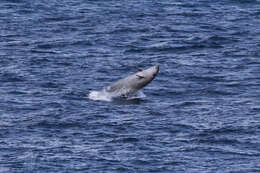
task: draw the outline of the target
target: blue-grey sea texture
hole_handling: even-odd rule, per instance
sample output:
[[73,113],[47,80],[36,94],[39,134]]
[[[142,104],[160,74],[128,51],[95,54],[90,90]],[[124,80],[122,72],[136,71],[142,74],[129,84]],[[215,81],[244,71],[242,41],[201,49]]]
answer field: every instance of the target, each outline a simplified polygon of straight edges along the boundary
[[[49,0],[28,1],[24,0],[1,0],[0,5],[0,173],[107,172],[138,172],[142,173],[159,172],[196,172],[243,173],[260,172],[260,0],[220,0],[216,1],[206,0],[164,0],[160,1],[146,0]],[[123,77],[136,72],[136,68],[147,68],[156,64],[160,64],[160,72],[153,82],[144,88],[145,98],[131,101],[114,102],[96,101],[87,98],[92,90],[100,90],[105,86]]]

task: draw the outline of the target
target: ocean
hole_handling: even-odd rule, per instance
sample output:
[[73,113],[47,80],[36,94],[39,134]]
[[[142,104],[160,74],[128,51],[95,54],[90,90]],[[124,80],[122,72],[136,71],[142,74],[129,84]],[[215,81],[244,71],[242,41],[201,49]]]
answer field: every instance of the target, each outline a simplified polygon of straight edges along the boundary
[[[31,173],[104,172],[136,172],[149,173],[153,172],[222,173],[260,173],[260,26],[260,0],[221,0],[217,1],[203,0],[164,0],[160,1],[146,0],[120,0],[55,0],[49,1],[1,0],[0,7],[0,173]],[[154,80],[142,90],[145,97],[128,101],[106,101],[89,99],[88,95],[93,91],[99,91],[117,80],[137,72],[136,68],[146,69],[154,65],[160,65],[160,71]]]

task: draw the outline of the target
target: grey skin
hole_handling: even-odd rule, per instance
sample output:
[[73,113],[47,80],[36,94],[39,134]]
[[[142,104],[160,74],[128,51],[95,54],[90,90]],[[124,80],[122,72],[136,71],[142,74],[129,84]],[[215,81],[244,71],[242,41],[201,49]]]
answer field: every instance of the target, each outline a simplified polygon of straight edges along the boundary
[[121,96],[128,96],[136,93],[136,92],[144,87],[152,81],[158,73],[159,71],[159,66],[157,65],[144,70],[141,70],[138,72],[134,74],[119,80],[111,85],[104,88],[105,91],[109,93],[117,93]]

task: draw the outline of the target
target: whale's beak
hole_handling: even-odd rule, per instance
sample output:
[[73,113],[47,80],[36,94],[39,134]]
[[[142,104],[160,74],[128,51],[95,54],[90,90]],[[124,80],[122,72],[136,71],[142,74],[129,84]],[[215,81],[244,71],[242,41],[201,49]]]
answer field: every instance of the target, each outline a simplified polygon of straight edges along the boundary
[[158,74],[159,70],[159,65],[156,65],[155,68]]
[[155,77],[159,71],[159,65],[155,65],[157,66],[154,66],[155,71],[153,75]]

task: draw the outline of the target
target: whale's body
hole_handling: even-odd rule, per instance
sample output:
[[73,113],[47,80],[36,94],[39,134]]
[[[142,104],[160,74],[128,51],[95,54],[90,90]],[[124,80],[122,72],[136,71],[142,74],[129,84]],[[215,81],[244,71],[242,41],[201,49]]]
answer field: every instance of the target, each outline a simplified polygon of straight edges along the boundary
[[131,75],[119,80],[116,82],[104,88],[104,91],[110,93],[117,93],[117,95],[125,97],[135,94],[136,92],[144,87],[152,81],[155,77],[159,71],[159,66],[157,65],[144,70],[142,70],[132,75]]
[[119,80],[106,87],[102,88],[104,89],[100,91],[94,91],[90,92],[89,96],[87,97],[93,100],[99,100],[110,101],[117,98],[128,98],[126,99],[140,98],[140,94],[142,97],[145,96],[142,92],[137,93],[137,92],[151,82],[155,77],[159,71],[159,66],[157,65],[144,70],[141,70],[136,73]]

